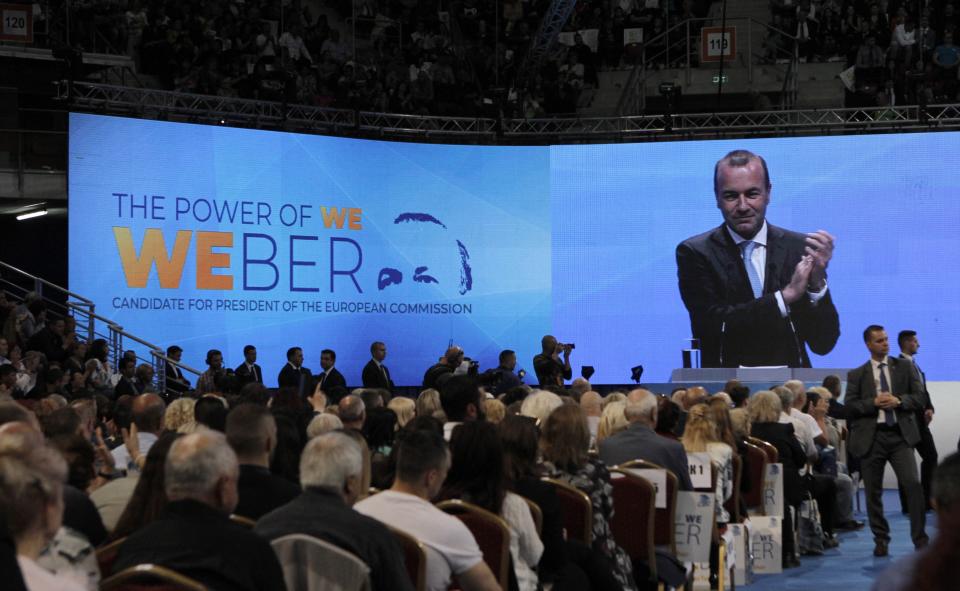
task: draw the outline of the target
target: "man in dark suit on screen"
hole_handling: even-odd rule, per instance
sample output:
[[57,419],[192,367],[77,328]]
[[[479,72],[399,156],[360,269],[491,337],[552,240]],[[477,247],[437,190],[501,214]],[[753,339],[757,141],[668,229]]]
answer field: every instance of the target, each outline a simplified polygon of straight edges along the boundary
[[917,549],[926,546],[928,538],[925,532],[925,505],[913,448],[921,441],[916,413],[923,410],[925,397],[918,373],[910,360],[889,357],[889,341],[883,326],[871,325],[864,332],[864,341],[871,355],[869,362],[848,372],[845,406],[851,425],[848,449],[853,455],[861,459],[861,472],[865,486],[869,521],[875,540],[874,556],[887,556],[890,537],[889,525],[884,516],[882,500],[884,470],[886,463],[890,463],[907,498],[912,540]]
[[839,337],[839,318],[828,288],[826,270],[833,253],[833,236],[822,230],[804,235],[768,224],[765,217],[772,187],[765,160],[747,150],[737,150],[729,153],[717,162],[714,173],[714,187],[717,206],[722,212],[724,225],[686,240],[676,248],[680,294],[690,316],[692,333],[700,342],[702,367],[774,366],[810,367],[807,348],[820,355],[831,352]]
[[250,383],[256,383],[263,384],[262,373],[261,367],[256,363],[257,357],[257,349],[252,345],[246,345],[243,350],[244,362],[235,369],[235,374],[239,382],[241,387]]
[[387,353],[386,346],[383,342],[378,341],[371,344],[371,353],[372,359],[367,363],[362,372],[362,383],[365,388],[379,388],[392,391],[394,386],[388,369],[383,363]]

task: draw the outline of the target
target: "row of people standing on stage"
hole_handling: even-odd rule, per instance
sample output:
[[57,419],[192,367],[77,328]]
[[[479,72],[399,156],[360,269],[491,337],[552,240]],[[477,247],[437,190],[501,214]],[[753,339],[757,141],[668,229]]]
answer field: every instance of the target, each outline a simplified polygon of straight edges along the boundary
[[[165,371],[167,391],[175,397],[193,388],[198,395],[217,391],[238,390],[248,383],[264,383],[263,370],[257,362],[257,348],[251,344],[243,348],[244,361],[232,371],[225,367],[222,352],[215,349],[208,350],[205,361],[209,368],[201,374],[194,388],[177,364],[181,360],[183,351],[181,347],[175,345],[167,348],[167,357],[177,363],[167,363]],[[304,364],[304,355],[301,347],[290,347],[286,353],[286,362],[277,376],[278,388],[295,388],[301,396],[306,396],[317,388],[322,389],[334,403],[347,394],[346,379],[336,367],[336,351],[323,348],[320,359],[321,372],[315,376]],[[386,344],[378,341],[371,344],[371,359],[363,369],[362,379],[364,387],[392,390],[394,386],[389,370],[383,362],[387,354]]]

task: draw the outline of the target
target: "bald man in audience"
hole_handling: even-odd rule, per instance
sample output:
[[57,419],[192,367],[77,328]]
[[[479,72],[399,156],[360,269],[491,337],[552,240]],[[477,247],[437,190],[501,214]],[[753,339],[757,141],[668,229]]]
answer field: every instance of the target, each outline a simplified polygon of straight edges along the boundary
[[624,412],[629,423],[629,427],[603,440],[599,445],[599,454],[602,461],[609,466],[614,466],[639,459],[654,463],[672,472],[677,476],[680,490],[692,490],[686,453],[682,445],[678,442],[657,435],[654,430],[657,422],[657,397],[652,393],[643,389],[635,389],[628,394],[626,407]]
[[596,438],[602,412],[602,397],[596,392],[592,391],[584,392],[580,399],[580,406],[587,418],[589,428],[591,437],[591,448],[595,447]]
[[574,379],[569,388],[569,392],[571,397],[578,402],[579,402],[583,394],[591,390],[591,383],[585,378],[579,377]]
[[[154,393],[150,393],[137,396],[133,398],[132,407],[133,423],[136,427],[140,453],[145,455],[163,431],[163,422],[166,406],[161,397]],[[137,471],[136,458],[131,458],[126,446],[122,445],[113,450],[113,455],[116,469],[122,471]]]
[[206,429],[182,437],[172,444],[165,465],[165,492],[169,501],[159,518],[128,537],[121,547],[114,568],[115,572],[140,564],[151,563],[166,567],[219,591],[281,591],[285,589],[283,574],[275,553],[267,541],[245,527],[232,522],[228,517],[236,508],[238,499],[237,484],[239,469],[237,458],[223,434]]
[[352,394],[342,398],[338,404],[338,415],[342,423],[344,429],[352,429],[358,431],[362,431],[366,416],[364,401],[358,396]]

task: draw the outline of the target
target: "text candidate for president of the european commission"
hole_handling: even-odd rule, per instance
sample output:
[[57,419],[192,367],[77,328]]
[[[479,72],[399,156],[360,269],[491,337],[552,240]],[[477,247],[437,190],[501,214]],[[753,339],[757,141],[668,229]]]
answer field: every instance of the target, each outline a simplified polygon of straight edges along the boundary
[[777,366],[810,367],[807,348],[820,355],[830,353],[839,338],[839,318],[828,288],[826,270],[833,253],[834,237],[822,230],[804,235],[771,225],[764,219],[772,187],[766,163],[761,157],[745,150],[734,150],[718,161],[714,171],[714,187],[717,206],[723,214],[724,223],[717,228],[683,241],[676,249],[680,293],[690,316],[693,336],[701,341],[701,367]]

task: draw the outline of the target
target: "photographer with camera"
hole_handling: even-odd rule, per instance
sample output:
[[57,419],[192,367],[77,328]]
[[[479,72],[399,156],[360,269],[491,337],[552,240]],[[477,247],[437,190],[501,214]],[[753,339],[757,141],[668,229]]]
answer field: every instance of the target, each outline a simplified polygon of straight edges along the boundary
[[425,373],[422,386],[423,390],[432,388],[439,390],[445,381],[451,377],[464,360],[464,351],[459,347],[454,345],[449,347],[444,355],[437,364],[430,367]]
[[[572,371],[569,359],[571,351],[575,348],[575,344],[567,344],[559,343],[553,335],[547,335],[542,338],[542,353],[535,356],[533,360],[534,369],[541,387],[552,386],[563,387],[564,381],[572,378]],[[559,357],[562,351],[563,357],[562,363]]]

